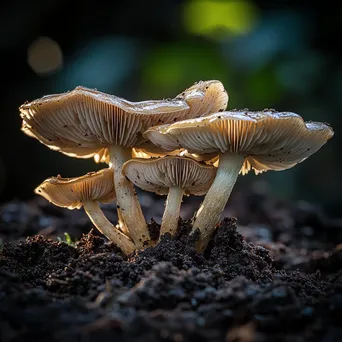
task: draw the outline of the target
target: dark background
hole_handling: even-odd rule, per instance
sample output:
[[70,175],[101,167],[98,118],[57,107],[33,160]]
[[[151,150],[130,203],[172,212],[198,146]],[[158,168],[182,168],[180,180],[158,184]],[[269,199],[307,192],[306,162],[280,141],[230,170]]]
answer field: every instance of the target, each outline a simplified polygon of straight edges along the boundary
[[[52,151],[21,132],[18,108],[22,103],[52,93],[59,93],[82,85],[127,98],[132,101],[173,97],[198,80],[218,79],[223,82],[230,96],[229,108],[249,108],[255,110],[266,108],[299,113],[305,120],[328,121],[336,131],[333,139],[312,157],[288,171],[266,173],[258,176],[259,180],[269,182],[277,197],[293,200],[305,200],[320,204],[333,215],[339,215],[342,200],[340,171],[341,165],[341,142],[340,131],[342,108],[342,69],[341,56],[342,10],[329,1],[301,3],[296,1],[191,1],[187,0],[113,1],[31,1],[17,0],[1,5],[0,14],[1,86],[0,202],[16,199],[27,199],[33,197],[33,189],[46,178],[59,173],[66,177],[79,175],[103,167],[90,160],[74,159]],[[246,186],[257,178],[252,174],[239,178],[237,188]]]

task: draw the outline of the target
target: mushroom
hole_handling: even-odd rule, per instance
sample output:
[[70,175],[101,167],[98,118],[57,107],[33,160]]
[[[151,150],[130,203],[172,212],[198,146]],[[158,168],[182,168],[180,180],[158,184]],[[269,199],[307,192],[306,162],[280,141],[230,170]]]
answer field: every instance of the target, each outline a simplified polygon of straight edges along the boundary
[[113,179],[113,170],[109,168],[96,172],[92,172],[80,177],[70,178],[62,178],[61,176],[53,177],[47,179],[35,189],[35,193],[42,196],[57,206],[70,209],[79,209],[83,206],[86,213],[96,228],[111,241],[115,243],[126,255],[131,254],[136,248],[132,240],[126,235],[121,232],[106,218],[101,209],[98,202],[108,203],[115,199],[115,195]]
[[[148,229],[139,203],[131,183],[121,173],[123,163],[132,157],[132,148],[146,142],[141,135],[145,130],[154,125],[173,122],[207,113],[200,110],[198,104],[202,103],[204,110],[208,107],[206,101],[206,95],[210,88],[202,90],[194,97],[194,89],[181,100],[146,101],[133,103],[118,97],[83,87],[77,87],[73,91],[56,95],[50,95],[22,105],[20,110],[23,121],[22,130],[28,135],[35,138],[52,149],[74,157],[85,158],[95,157],[99,161],[104,161],[109,156],[111,166],[114,170],[114,179],[118,206],[122,212],[122,216],[133,240],[137,246],[142,247],[150,240]],[[196,110],[191,109],[187,102],[188,97]]]
[[258,172],[272,170],[283,170],[288,169],[307,158],[323,146],[333,135],[333,131],[328,125],[318,122],[305,122],[299,115],[289,112],[278,112],[271,110],[259,111],[255,112],[243,110],[244,111],[228,111],[220,113],[215,113],[208,116],[150,128],[143,134],[156,145],[167,151],[182,148],[186,149],[189,153],[200,154],[211,154],[210,160],[215,153],[219,155],[219,164],[216,177],[196,215],[193,227],[193,231],[200,229],[201,237],[197,246],[200,251],[204,250],[212,234],[229,197],[240,170],[243,174],[252,169]]
[[172,237],[177,231],[181,202],[184,195],[204,195],[209,188],[215,177],[216,169],[214,166],[204,164],[187,157],[173,156],[162,157],[164,158],[140,159],[133,159],[126,162],[123,166],[122,172],[128,179],[141,189],[163,195],[168,194],[161,226],[160,237],[166,233],[170,233]]

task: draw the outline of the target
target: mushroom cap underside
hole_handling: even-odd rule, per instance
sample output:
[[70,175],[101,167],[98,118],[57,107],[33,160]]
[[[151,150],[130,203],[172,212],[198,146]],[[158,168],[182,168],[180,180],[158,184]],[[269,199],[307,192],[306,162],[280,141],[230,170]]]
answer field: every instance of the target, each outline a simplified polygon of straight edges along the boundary
[[[183,99],[154,100],[139,102],[131,102],[116,96],[107,94],[96,90],[83,87],[77,87],[72,91],[60,94],[46,96],[20,106],[22,121],[22,130],[28,135],[35,138],[52,149],[73,157],[88,158],[104,153],[101,150],[113,144],[128,147],[133,147],[147,141],[142,136],[143,131],[154,125],[164,124],[208,114],[208,93],[213,98],[215,92],[209,89],[215,87],[224,91],[223,85],[217,81],[207,81],[215,83],[209,85],[207,91],[196,90],[195,85],[189,96],[185,96],[189,104]],[[223,95],[220,92],[216,92],[219,104]],[[198,89],[202,89],[203,85],[199,82]],[[192,111],[189,105],[194,106]]]
[[91,172],[80,177],[68,178],[63,178],[60,176],[48,178],[35,189],[35,193],[40,195],[57,206],[72,209],[80,209],[85,201],[98,201],[103,203],[107,203],[112,201],[116,198],[113,177],[113,169],[108,168],[95,172]]
[[153,125],[173,122],[188,118],[189,107],[185,101],[177,100],[146,101],[133,103],[118,97],[82,87],[78,87],[72,91],[56,95],[50,95],[22,105],[20,109],[22,120],[22,129],[26,134],[39,140],[50,148],[67,154],[76,156],[80,154],[82,157],[95,154],[99,150],[113,144],[129,147],[133,147],[137,143],[144,140],[141,135],[142,132]]
[[333,136],[334,132],[327,124],[319,122],[305,122],[299,115],[289,112],[277,112],[270,110],[256,112],[246,111],[228,111],[190,120],[186,120],[172,124],[152,127],[143,134],[157,146],[168,151],[183,148],[192,153],[201,155],[208,154],[233,153],[242,155],[246,158],[241,172],[246,173],[252,168],[259,172],[270,170],[282,170],[287,169],[304,160],[319,149]]
[[163,195],[167,194],[170,187],[178,187],[184,189],[185,194],[190,195],[204,195],[208,190],[216,175],[216,167],[198,162],[190,158],[177,156],[168,156],[162,158],[140,159],[133,159],[126,162],[123,166],[122,172],[132,182],[141,189]]

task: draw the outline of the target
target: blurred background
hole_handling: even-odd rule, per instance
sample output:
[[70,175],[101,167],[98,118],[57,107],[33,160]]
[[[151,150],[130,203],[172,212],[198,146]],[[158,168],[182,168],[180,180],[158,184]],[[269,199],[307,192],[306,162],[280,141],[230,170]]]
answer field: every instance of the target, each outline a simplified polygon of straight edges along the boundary
[[299,113],[304,119],[328,122],[335,130],[335,137],[317,153],[301,164],[287,171],[266,173],[256,176],[252,173],[239,178],[236,189],[247,188],[257,179],[260,185],[269,187],[277,197],[292,200],[303,200],[322,205],[331,215],[339,215],[342,197],[342,184],[339,178],[341,165],[341,140],[339,124],[342,124],[342,66],[341,57],[342,10],[328,2],[312,2],[308,5],[295,1],[249,1],[199,0],[99,1],[93,2],[57,0],[39,1],[14,0],[1,5],[0,18],[0,40],[2,77],[1,98],[0,202],[16,199],[26,200],[33,196],[33,189],[46,178],[59,173],[66,177],[75,176],[104,167],[89,160],[74,159],[52,151],[20,131],[21,123],[18,108],[23,102],[49,94],[63,92],[82,85],[137,101],[148,99],[172,98],[197,80],[219,79],[223,82],[230,96],[229,108],[247,108],[255,110],[266,108]]

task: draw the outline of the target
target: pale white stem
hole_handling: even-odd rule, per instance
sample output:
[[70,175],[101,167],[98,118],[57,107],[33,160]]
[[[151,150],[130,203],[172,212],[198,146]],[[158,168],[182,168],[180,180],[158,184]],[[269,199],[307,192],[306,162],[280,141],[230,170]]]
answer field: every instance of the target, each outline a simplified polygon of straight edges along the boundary
[[219,165],[215,179],[207,193],[195,217],[192,232],[195,232],[196,228],[200,230],[200,238],[196,246],[199,252],[203,252],[205,249],[212,235],[216,228],[216,224],[219,222],[221,213],[222,213],[225,207],[238,176],[244,161],[244,157],[239,155],[226,153],[220,156]]
[[111,166],[114,171],[114,182],[117,199],[117,205],[120,209],[123,220],[128,230],[130,236],[138,248],[141,249],[147,246],[147,242],[150,241],[150,237],[147,225],[139,202],[135,191],[132,184],[122,173],[122,165],[132,157],[132,149],[114,145],[110,149],[110,154]]
[[161,227],[159,241],[162,235],[166,233],[170,233],[172,237],[174,236],[178,227],[178,223],[180,214],[180,209],[184,192],[183,188],[175,187],[170,187],[166,202],[165,210],[163,215]]
[[129,236],[129,233],[123,218],[122,216],[122,212],[120,208],[117,208],[118,225],[120,229],[125,235]]
[[124,234],[114,227],[114,225],[108,220],[99,206],[98,202],[94,201],[87,201],[83,203],[84,209],[91,221],[97,229],[111,241],[117,245],[122,251],[124,253],[127,255],[131,254],[136,248],[132,240]]

